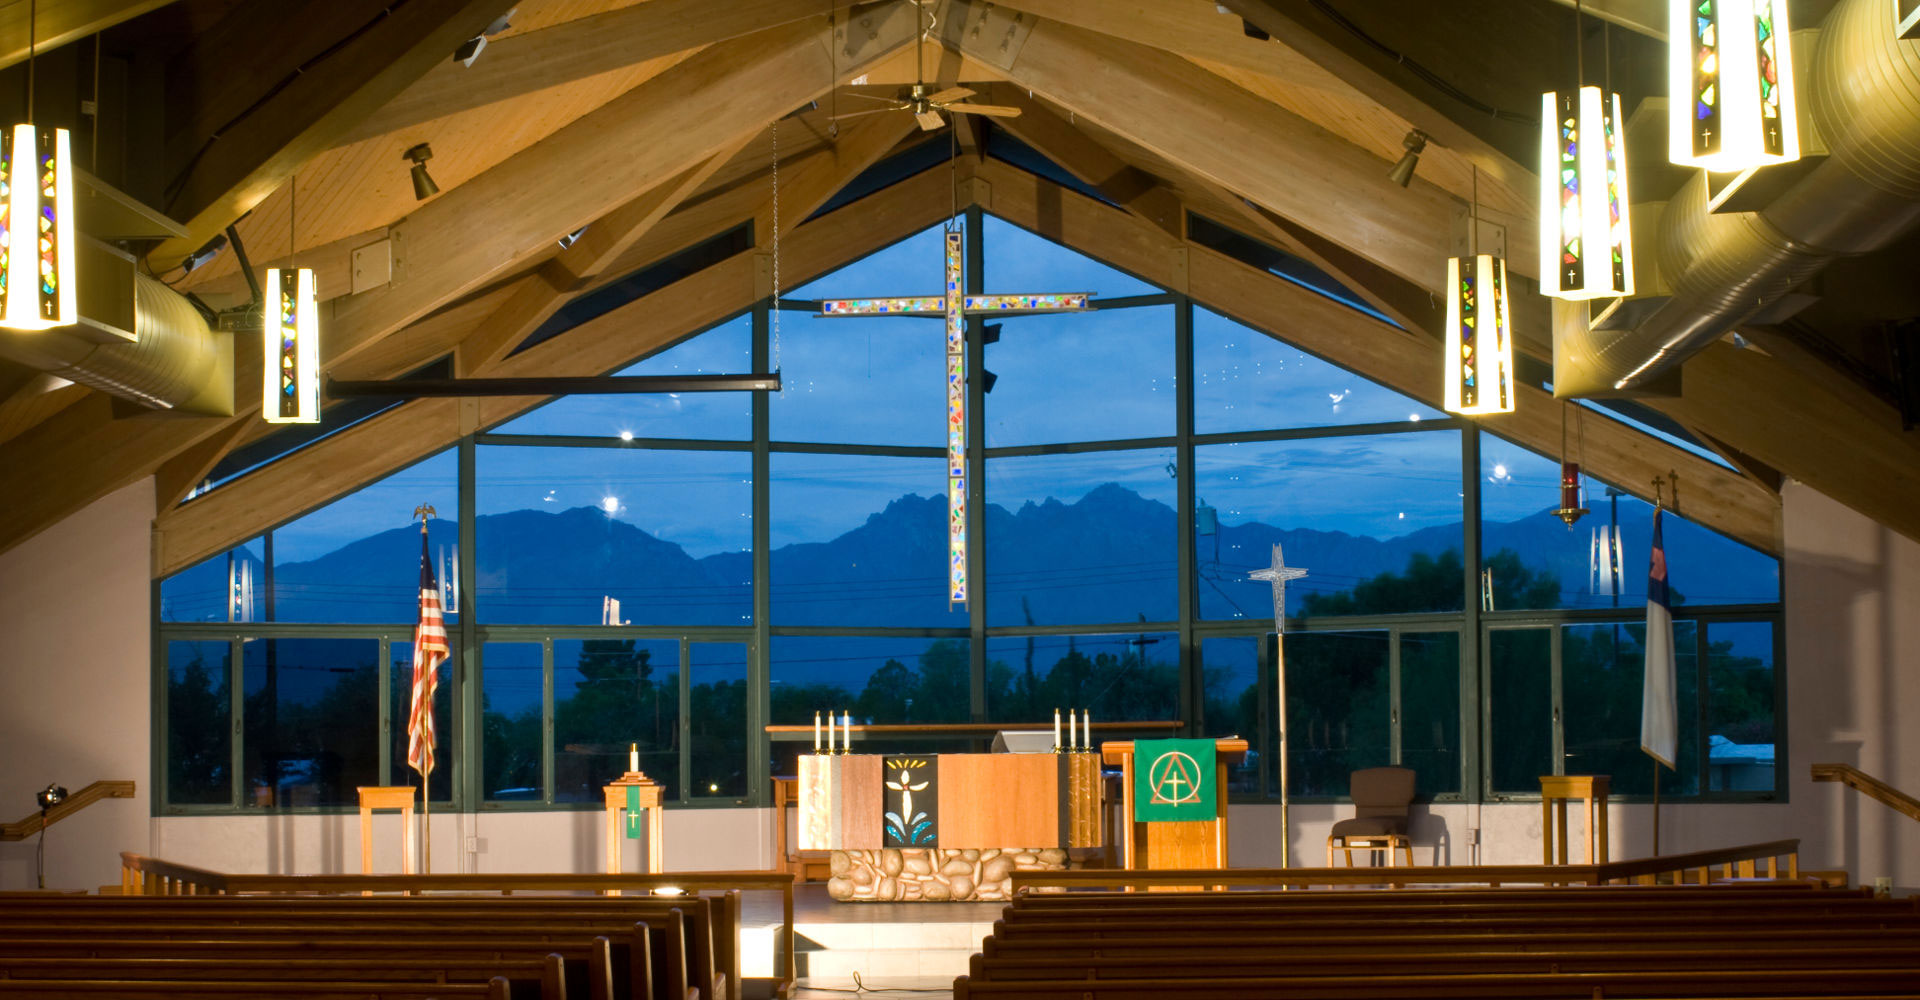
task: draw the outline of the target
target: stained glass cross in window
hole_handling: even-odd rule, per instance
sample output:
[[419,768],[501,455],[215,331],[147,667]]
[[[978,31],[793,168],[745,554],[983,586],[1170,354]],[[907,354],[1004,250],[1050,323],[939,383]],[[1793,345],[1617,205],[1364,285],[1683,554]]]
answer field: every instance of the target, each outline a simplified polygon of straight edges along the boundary
[[966,482],[966,447],[967,443],[965,317],[977,314],[1017,315],[1090,310],[1092,293],[1051,293],[996,295],[969,295],[964,293],[962,260],[965,234],[954,229],[945,233],[945,293],[939,296],[823,300],[819,305],[822,317],[863,316],[945,317],[946,353],[949,579],[949,602],[963,604],[967,601]]

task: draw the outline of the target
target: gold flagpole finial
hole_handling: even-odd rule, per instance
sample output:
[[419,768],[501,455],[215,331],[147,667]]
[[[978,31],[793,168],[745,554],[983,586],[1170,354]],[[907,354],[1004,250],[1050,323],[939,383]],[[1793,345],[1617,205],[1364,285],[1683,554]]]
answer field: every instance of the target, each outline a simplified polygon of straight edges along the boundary
[[436,515],[437,511],[431,504],[423,504],[416,507],[412,516],[421,519],[423,535],[427,530],[427,522]]
[[1655,506],[1657,510],[1664,508],[1663,492],[1665,481],[1664,477],[1656,476],[1651,481],[1655,495]]

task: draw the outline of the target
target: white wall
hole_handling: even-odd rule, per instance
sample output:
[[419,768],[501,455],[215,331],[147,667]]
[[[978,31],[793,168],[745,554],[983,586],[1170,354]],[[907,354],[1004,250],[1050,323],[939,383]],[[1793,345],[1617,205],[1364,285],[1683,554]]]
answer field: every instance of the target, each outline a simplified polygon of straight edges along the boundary
[[[117,881],[117,852],[129,849],[223,870],[266,872],[354,871],[359,865],[355,816],[169,817],[150,821],[150,636],[148,564],[153,489],[148,481],[112,494],[0,557],[0,819],[30,814],[33,792],[53,780],[74,789],[100,778],[133,778],[140,798],[106,801],[53,828],[49,837],[48,884],[59,888],[88,888]],[[1920,825],[1837,785],[1810,782],[1811,762],[1850,762],[1904,789],[1920,791],[1920,730],[1902,712],[1920,705],[1920,546],[1801,485],[1785,488],[1789,803],[1778,805],[1666,805],[1662,813],[1662,848],[1677,851],[1788,837],[1802,838],[1805,868],[1844,868],[1861,881],[1888,874],[1902,887],[1920,887]],[[441,816],[433,823],[436,871],[597,871],[601,856],[600,813],[483,813]],[[1538,805],[1437,806],[1419,821],[1416,860],[1460,864],[1474,861],[1472,830],[1480,830],[1479,861],[1529,864],[1541,856]],[[764,810],[685,810],[667,813],[666,862],[670,871],[762,868],[772,854]],[[1275,866],[1279,859],[1277,806],[1246,806],[1233,810],[1232,862],[1244,866]],[[1316,804],[1293,808],[1292,861],[1309,865],[1323,858],[1325,831],[1345,809]],[[1613,807],[1612,857],[1644,856],[1651,847],[1649,805]],[[0,890],[33,885],[33,842],[0,844]],[[377,865],[397,870],[396,819],[385,818],[376,830]],[[628,844],[630,867],[639,846]]]
[[[49,828],[46,840],[46,875],[49,888],[92,888],[119,881],[118,851],[148,849],[151,651],[149,560],[154,495],[151,478],[111,494],[0,556],[0,820],[11,822],[35,811],[34,793],[54,781],[75,792],[95,780],[133,779],[138,798],[104,800]],[[0,844],[0,890],[35,887],[34,840]]]
[[1811,763],[1849,763],[1911,794],[1920,794],[1920,726],[1909,713],[1920,709],[1920,544],[1885,528],[1805,486],[1789,483],[1784,490],[1786,561],[1783,571],[1787,612],[1791,801],[1811,849],[1806,853],[1869,883],[1877,876],[1891,876],[1900,888],[1920,887],[1920,824],[1840,785],[1810,781]]

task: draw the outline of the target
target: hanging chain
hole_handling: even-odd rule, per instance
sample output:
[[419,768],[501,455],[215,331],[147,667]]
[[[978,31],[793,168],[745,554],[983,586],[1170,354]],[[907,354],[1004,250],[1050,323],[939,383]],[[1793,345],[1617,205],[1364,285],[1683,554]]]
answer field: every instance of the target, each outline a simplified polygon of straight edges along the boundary
[[1471,175],[1470,193],[1471,198],[1469,220],[1470,233],[1469,242],[1469,257],[1478,257],[1477,248],[1478,227],[1477,212],[1477,161],[1470,161]]
[[774,316],[774,370],[780,370],[780,119],[774,119]]
[[297,239],[296,221],[295,217],[297,202],[297,172],[289,177],[289,242],[288,271],[296,271]]
[[780,371],[781,276],[780,245],[780,196],[778,138],[779,118],[773,122],[771,131],[772,143],[772,240],[773,250],[771,267],[772,289],[771,321],[772,343],[772,370]]
[[829,53],[830,71],[828,95],[829,99],[828,134],[830,140],[837,139],[838,135],[837,90],[838,86],[837,71],[837,51],[840,45],[836,20],[837,11],[833,0],[829,0]]
[[34,124],[34,99],[35,77],[34,67],[37,26],[37,0],[29,0],[29,45],[27,65],[28,76],[27,87],[27,122],[30,126]]

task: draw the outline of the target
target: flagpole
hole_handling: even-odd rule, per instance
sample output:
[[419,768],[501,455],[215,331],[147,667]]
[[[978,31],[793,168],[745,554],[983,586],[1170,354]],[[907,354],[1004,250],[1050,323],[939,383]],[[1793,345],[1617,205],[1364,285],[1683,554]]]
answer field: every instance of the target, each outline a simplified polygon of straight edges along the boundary
[[1660,763],[1657,758],[1649,757],[1653,776],[1653,788],[1652,855],[1656,857],[1660,854]]
[[1284,651],[1284,631],[1277,629],[1274,635],[1276,667],[1276,685],[1279,715],[1277,720],[1280,804],[1283,835],[1281,842],[1281,868],[1290,868],[1290,835],[1288,770],[1289,756],[1287,741],[1287,709],[1288,705]]

